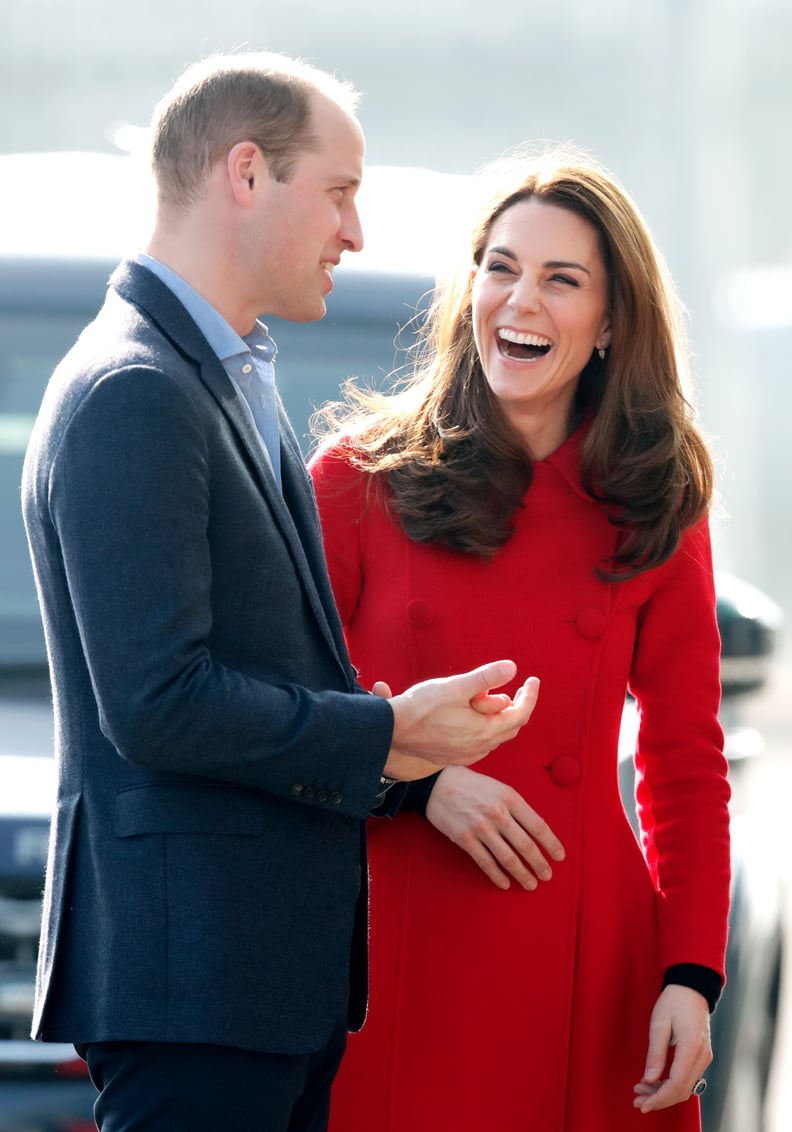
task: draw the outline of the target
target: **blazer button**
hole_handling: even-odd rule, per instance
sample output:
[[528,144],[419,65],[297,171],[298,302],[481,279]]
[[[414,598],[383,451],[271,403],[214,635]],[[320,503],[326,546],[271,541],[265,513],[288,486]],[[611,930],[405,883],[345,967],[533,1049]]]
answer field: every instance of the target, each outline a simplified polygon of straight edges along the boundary
[[579,780],[581,775],[581,768],[577,759],[568,755],[559,755],[554,758],[548,769],[553,782],[562,787],[574,786]]
[[311,800],[315,798],[316,794],[315,788],[311,786],[303,787],[302,793],[303,797]]
[[592,640],[602,636],[607,626],[607,616],[599,609],[591,607],[580,611],[575,618],[576,631],[582,638]]
[[429,605],[421,600],[415,599],[408,602],[406,608],[407,621],[412,625],[419,628],[428,627],[434,620],[434,615]]
[[328,796],[325,790],[319,790],[316,794],[316,801],[322,803],[327,801]]
[[341,793],[337,791],[333,791],[329,796],[328,800],[331,805],[340,805],[343,799]]
[[304,791],[304,787],[300,784],[294,784],[290,789],[290,794],[295,797],[301,797]]

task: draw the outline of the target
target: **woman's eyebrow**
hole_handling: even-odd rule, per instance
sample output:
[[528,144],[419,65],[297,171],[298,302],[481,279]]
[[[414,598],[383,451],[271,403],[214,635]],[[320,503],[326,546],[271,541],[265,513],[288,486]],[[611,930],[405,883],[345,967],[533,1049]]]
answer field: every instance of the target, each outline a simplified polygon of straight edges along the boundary
[[[584,265],[575,261],[552,260],[543,262],[544,268],[559,269],[576,269],[581,271],[590,276],[591,274],[590,270]],[[488,253],[502,255],[514,261],[518,260],[516,254],[509,248],[505,246],[500,245],[489,247]]]
[[516,261],[517,257],[516,254],[507,247],[503,246],[492,246],[487,249],[488,253],[493,254],[500,254]]
[[558,261],[552,260],[545,262],[544,266],[548,268],[558,269],[561,268],[576,269],[582,271],[588,275],[591,274],[590,270],[584,265],[575,261]]

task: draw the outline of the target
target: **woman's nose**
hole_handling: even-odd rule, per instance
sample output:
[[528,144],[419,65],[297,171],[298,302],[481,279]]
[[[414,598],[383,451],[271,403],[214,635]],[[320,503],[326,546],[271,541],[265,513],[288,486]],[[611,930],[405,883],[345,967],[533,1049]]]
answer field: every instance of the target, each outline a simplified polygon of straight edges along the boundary
[[514,282],[507,304],[517,311],[528,310],[534,310],[538,308],[540,302],[539,295],[539,287],[535,281],[522,276]]

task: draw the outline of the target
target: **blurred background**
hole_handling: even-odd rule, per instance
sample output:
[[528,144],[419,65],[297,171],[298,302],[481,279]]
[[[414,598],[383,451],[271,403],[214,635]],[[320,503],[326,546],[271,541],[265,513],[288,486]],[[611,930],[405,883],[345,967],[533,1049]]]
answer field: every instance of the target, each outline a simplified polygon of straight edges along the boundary
[[[114,152],[148,122],[154,104],[186,64],[216,49],[263,48],[300,56],[351,81],[364,94],[360,112],[371,164],[422,166],[465,174],[526,140],[575,141],[606,164],[636,198],[665,254],[689,311],[699,417],[716,453],[720,502],[715,524],[717,564],[765,590],[785,611],[787,630],[772,679],[753,707],[772,757],[762,791],[779,832],[779,852],[791,859],[783,834],[792,756],[792,359],[792,4],[787,0],[380,0],[293,0],[277,3],[258,0],[0,0],[0,153],[84,149]],[[771,1132],[790,1132],[779,1107],[792,1080],[792,1068],[775,1074]],[[50,186],[52,210],[58,209],[57,181]],[[792,1067],[788,1041],[782,1054]]]
[[[639,202],[671,266],[690,314],[700,415],[718,459],[722,508],[716,524],[718,562],[765,589],[788,613],[792,612],[792,442],[792,225],[789,206],[792,161],[792,7],[788,0],[457,0],[321,0],[223,0],[0,0],[0,152],[76,149],[112,151],[130,135],[123,127],[146,127],[154,104],[186,63],[214,50],[261,47],[303,57],[352,81],[363,94],[361,112],[371,163],[425,166],[465,174],[527,139],[553,139],[582,144],[614,171]],[[792,645],[787,634],[784,660],[792,665]],[[52,208],[58,209],[57,184],[52,184]]]

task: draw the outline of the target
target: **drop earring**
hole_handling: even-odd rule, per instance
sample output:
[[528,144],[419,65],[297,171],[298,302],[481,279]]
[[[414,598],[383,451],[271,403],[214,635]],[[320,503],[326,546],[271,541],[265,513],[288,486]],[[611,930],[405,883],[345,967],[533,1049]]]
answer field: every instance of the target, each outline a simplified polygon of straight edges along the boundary
[[604,346],[600,346],[597,351],[599,355],[600,359],[604,361],[606,356],[606,349]]

